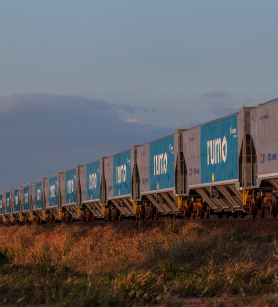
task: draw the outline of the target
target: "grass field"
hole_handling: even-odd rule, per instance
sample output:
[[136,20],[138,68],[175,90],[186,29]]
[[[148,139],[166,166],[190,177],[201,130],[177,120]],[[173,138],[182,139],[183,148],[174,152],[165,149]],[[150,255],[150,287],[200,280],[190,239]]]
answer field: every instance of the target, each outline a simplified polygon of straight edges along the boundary
[[38,226],[25,227],[0,227],[0,306],[151,306],[155,305],[166,306],[255,306],[278,306],[278,255],[278,251],[275,234],[260,236],[251,236],[239,231],[217,230],[208,231],[199,224],[182,225],[177,221],[168,221],[163,230],[159,228],[140,234],[128,233],[122,234],[114,231],[112,227],[102,227],[86,228],[78,226],[60,226],[51,231]]

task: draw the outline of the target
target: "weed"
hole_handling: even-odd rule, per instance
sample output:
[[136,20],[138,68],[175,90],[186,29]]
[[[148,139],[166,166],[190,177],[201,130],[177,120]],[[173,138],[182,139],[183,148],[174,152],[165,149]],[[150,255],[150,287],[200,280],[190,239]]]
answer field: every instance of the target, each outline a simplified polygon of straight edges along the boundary
[[231,234],[232,239],[238,242],[240,242],[244,240],[249,240],[253,237],[249,235],[248,235],[241,231],[236,231]]
[[173,276],[177,274],[181,271],[179,267],[176,263],[173,262],[168,260],[165,260],[159,263],[159,268],[161,272],[161,273],[172,277]]
[[6,254],[2,252],[0,252],[0,265],[7,264],[9,262],[8,258]]
[[170,219],[166,220],[165,225],[165,233],[166,235],[177,234],[179,232],[180,228],[180,224],[178,220],[174,218],[172,219]]

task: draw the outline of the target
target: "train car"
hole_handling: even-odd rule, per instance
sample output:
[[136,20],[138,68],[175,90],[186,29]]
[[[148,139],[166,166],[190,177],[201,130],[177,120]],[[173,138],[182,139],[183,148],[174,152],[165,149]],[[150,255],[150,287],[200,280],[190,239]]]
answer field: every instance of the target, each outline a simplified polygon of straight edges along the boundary
[[102,211],[104,215],[104,208],[109,210],[105,213],[108,217],[105,219],[119,220],[123,217],[132,217],[135,215],[132,203],[132,193],[131,172],[132,174],[131,165],[131,149],[130,149],[103,159],[102,166],[101,168],[102,172],[101,192]]
[[278,188],[278,163],[277,159],[278,143],[277,130],[278,132],[278,98],[260,105],[250,111],[251,121],[251,136],[254,141],[252,148],[250,163],[257,163],[257,167],[252,169],[252,181],[250,181],[250,186],[256,188],[260,188],[260,186],[266,187],[270,184],[274,190]]
[[278,116],[278,99],[275,99],[259,105],[255,108],[251,109],[249,114],[244,115],[250,119],[250,126],[247,126],[244,143],[248,145],[242,147],[241,156],[242,167],[240,167],[241,172],[240,177],[241,186],[246,189],[243,193],[243,204],[245,212],[255,217],[258,215],[262,217],[268,214],[273,217],[277,216],[278,210],[277,206],[278,184],[278,168],[277,155],[278,147],[277,132],[278,124],[277,120]]
[[154,210],[161,215],[174,215],[179,213],[178,204],[176,196],[176,191],[177,179],[176,172],[178,148],[177,144],[178,142],[178,134],[176,133],[137,147],[137,161],[139,180],[139,203],[140,208],[137,212],[143,217],[148,210],[154,214]]
[[11,196],[11,191],[7,191],[0,194],[0,215],[1,223],[5,223],[10,224],[10,223],[12,219],[12,215]]
[[33,183],[30,183],[19,187],[19,198],[21,206],[21,212],[22,218],[20,219],[27,223],[32,221],[32,212],[31,207],[32,199],[30,185]]
[[11,204],[12,208],[11,209],[12,211],[11,222],[13,222],[16,224],[18,224],[20,222],[21,216],[21,210],[20,201],[19,192],[20,188],[19,187],[15,189],[12,189],[11,192]]
[[10,221],[12,212],[11,203],[11,192],[9,191],[3,193],[3,208],[4,214],[3,212],[5,219],[6,219]]
[[38,223],[39,223],[45,219],[46,208],[45,205],[45,189],[47,178],[43,178],[41,179],[31,183],[31,188],[32,202],[31,209],[33,217],[33,222]]
[[2,221],[3,213],[4,213],[3,208],[3,193],[1,193],[0,196],[0,218]]
[[244,206],[246,190],[251,189],[254,179],[252,176],[256,173],[256,156],[253,149],[254,145],[250,130],[250,113],[254,108],[243,106],[238,113],[233,114],[184,131],[180,134],[183,143],[184,173],[185,194],[178,192],[179,196],[179,206],[181,210],[186,217],[209,217],[212,211],[220,217],[237,216],[238,212],[242,218],[247,212]]
[[92,221],[96,218],[103,218],[102,210],[101,201],[100,197],[101,193],[101,160],[97,161],[80,166],[77,166],[77,187],[78,185],[78,180],[80,181],[80,185],[81,193],[80,191],[81,198],[80,203],[81,201],[82,218],[87,222]]
[[182,211],[188,217],[205,215],[209,217],[211,208],[215,213],[234,212],[242,209],[239,193],[237,193],[238,183],[238,139],[242,137],[238,132],[238,118],[240,114],[236,113],[187,130],[182,133],[184,165],[186,177],[184,178],[185,186],[185,192],[182,196],[184,201]]
[[61,206],[62,214],[61,219],[62,221],[66,221],[68,222],[73,221],[79,217],[79,207],[77,203],[77,169],[75,168],[70,170],[62,172],[59,173],[60,188],[59,188],[61,200]]
[[60,173],[56,173],[46,178],[45,177],[44,183],[45,211],[45,215],[43,212],[43,220],[44,220],[49,223],[53,223],[58,220],[60,219],[59,208],[60,210],[60,187],[59,183]]
[[131,167],[131,149],[130,149],[114,155],[112,155],[106,158],[102,158],[100,167],[101,171],[100,194],[100,199],[102,206],[102,213],[105,217],[106,220],[118,221],[122,219],[123,217],[130,218],[135,215],[132,203],[132,198]]
[[134,210],[136,213],[136,218],[142,220],[142,219],[146,220],[158,218],[159,215],[164,216],[172,215],[171,216],[179,215],[180,211],[178,207],[178,196],[177,191],[179,186],[180,193],[184,193],[180,176],[184,175],[180,172],[178,173],[179,166],[178,162],[182,150],[180,147],[180,133],[185,130],[180,129],[173,134],[154,141],[137,146],[135,144],[132,148],[131,162],[132,176],[131,182],[132,184],[132,195],[131,199],[133,202]]

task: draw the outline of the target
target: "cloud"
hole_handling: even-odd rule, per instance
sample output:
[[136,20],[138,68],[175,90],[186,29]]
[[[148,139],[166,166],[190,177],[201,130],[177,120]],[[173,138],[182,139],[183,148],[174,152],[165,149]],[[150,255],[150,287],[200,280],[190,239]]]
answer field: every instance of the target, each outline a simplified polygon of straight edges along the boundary
[[144,111],[142,112],[147,113],[151,112],[153,113],[157,112],[157,109],[155,108],[149,109],[145,107],[141,107],[135,106],[128,104],[119,104],[115,103],[111,105],[116,108],[118,110],[123,110],[129,113],[134,113],[136,111]]
[[111,105],[117,109],[120,109],[125,111],[129,113],[134,113],[135,110],[140,108],[131,105],[125,104],[127,105],[123,104],[118,104],[115,103]]
[[139,122],[138,119],[134,118],[130,118],[126,119],[126,122],[129,123],[138,123]]
[[16,95],[13,97],[12,98],[13,95],[9,93],[5,94],[7,95],[0,96],[0,113],[4,113],[7,112],[13,108],[21,102],[17,100],[17,95]]
[[250,106],[254,105],[254,101],[252,100],[253,99],[247,98],[243,100],[243,104],[245,104],[249,106],[252,105]]
[[1,161],[0,168],[0,192],[10,189],[64,170],[71,169],[77,165],[99,160],[102,155],[107,156],[131,148],[132,144],[140,144],[154,140],[174,132],[174,129],[164,128],[155,128],[151,125],[144,125],[138,122],[135,117],[123,117],[125,110],[121,106],[109,104],[105,101],[89,99],[81,95],[76,94],[64,95],[53,95],[46,93],[27,93],[22,95],[14,94],[0,96],[0,132],[1,146],[0,157]]
[[206,98],[213,99],[218,99],[222,98],[222,99],[228,96],[229,93],[226,91],[211,91],[213,92],[208,92],[204,94],[205,99]]
[[226,103],[222,101],[216,101],[218,102],[214,102],[208,106],[208,110],[212,113],[218,116],[225,116],[230,114],[237,113],[239,109],[238,105],[234,102],[228,103]]

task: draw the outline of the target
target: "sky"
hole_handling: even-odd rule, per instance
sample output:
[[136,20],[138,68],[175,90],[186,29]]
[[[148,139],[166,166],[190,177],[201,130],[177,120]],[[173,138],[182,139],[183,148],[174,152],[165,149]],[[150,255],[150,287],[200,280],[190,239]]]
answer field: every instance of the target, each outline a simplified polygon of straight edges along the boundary
[[186,1],[142,0],[129,1],[117,0],[73,1],[1,0],[0,5],[0,143],[0,191],[4,191],[76,166],[98,160],[102,155],[107,156],[129,148],[135,143],[141,144],[172,133],[179,127],[188,128],[238,111],[242,105],[253,106],[278,97],[277,89],[278,69],[278,36],[277,1],[238,0],[230,1]]

